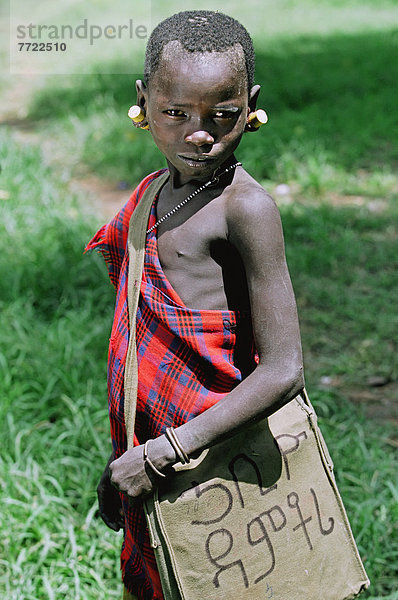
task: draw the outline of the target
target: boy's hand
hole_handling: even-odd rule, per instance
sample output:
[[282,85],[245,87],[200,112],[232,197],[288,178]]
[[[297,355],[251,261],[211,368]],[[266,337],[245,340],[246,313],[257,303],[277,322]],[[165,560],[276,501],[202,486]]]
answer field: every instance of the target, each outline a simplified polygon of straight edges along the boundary
[[108,527],[115,531],[118,531],[122,528],[124,528],[124,519],[121,501],[119,493],[111,483],[110,478],[109,464],[113,458],[112,456],[105,468],[97,487],[97,492],[99,508],[99,515]]
[[[158,481],[158,477],[149,466],[145,464],[143,455],[144,445],[139,445],[128,450],[118,459],[110,463],[109,468],[111,473],[110,478],[111,483],[120,491],[128,495],[130,499],[137,499],[152,492]],[[176,462],[176,457],[174,451],[164,435],[150,441],[148,447],[148,455],[152,462],[159,471],[163,471],[167,466]]]
[[125,452],[122,456],[111,463],[109,467],[110,471],[110,481],[116,489],[128,495],[130,499],[138,498],[143,495],[147,495],[153,490],[153,484],[146,471],[143,456],[143,446],[141,445],[132,448]]

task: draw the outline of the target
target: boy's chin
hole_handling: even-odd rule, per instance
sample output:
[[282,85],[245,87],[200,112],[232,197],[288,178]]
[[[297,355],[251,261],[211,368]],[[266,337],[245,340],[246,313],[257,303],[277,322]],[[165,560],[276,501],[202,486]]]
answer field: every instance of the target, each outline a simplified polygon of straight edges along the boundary
[[177,165],[172,165],[172,169],[176,174],[180,180],[185,182],[195,180],[202,182],[205,182],[212,179],[214,174],[218,167],[218,163],[213,161],[203,162],[184,160],[184,164],[176,166]]
[[230,160],[228,159],[222,161],[213,159],[197,161],[189,157],[184,157],[180,156],[176,164],[169,165],[178,176],[180,180],[185,182],[194,180],[203,183],[213,179],[217,171],[221,170],[223,166]]

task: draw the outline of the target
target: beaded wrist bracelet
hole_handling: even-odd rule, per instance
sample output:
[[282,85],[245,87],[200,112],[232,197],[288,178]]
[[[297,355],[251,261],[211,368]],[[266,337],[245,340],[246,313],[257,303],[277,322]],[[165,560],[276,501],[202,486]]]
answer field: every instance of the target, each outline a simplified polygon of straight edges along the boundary
[[183,465],[189,463],[190,459],[187,453],[186,453],[177,437],[175,430],[171,427],[165,429],[166,430],[165,434],[166,438],[169,442],[178,458]]
[[148,455],[148,448],[149,442],[152,440],[147,440],[144,445],[143,454],[143,456],[144,464],[149,466],[154,473],[159,477],[164,478],[167,476],[158,469],[156,467],[149,458]]

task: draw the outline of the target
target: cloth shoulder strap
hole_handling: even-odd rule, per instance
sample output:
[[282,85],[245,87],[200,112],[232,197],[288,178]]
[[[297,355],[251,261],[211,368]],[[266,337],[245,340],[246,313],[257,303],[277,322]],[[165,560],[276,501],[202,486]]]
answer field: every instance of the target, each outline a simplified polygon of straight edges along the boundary
[[130,335],[125,367],[124,382],[124,414],[127,437],[128,448],[133,447],[138,381],[138,370],[136,344],[136,314],[138,305],[144,262],[145,251],[146,233],[150,211],[155,197],[168,178],[169,173],[165,172],[157,178],[148,186],[133,213],[129,223],[128,244],[129,261],[128,280],[128,300]]

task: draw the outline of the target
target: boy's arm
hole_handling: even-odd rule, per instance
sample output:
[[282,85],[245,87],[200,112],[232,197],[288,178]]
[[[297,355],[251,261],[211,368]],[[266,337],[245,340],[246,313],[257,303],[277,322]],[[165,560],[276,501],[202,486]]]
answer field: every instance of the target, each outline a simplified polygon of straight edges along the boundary
[[[249,195],[236,195],[228,199],[227,218],[228,237],[231,244],[238,249],[244,263],[251,305],[252,323],[256,347],[259,357],[259,363],[255,370],[225,397],[203,413],[176,429],[179,441],[188,455],[194,455],[230,436],[249,423],[271,414],[298,394],[304,386],[300,337],[296,305],[285,258],[283,236],[279,213],[272,199],[259,187],[253,186]],[[145,471],[142,459],[142,446],[130,450],[111,465],[112,482],[131,496],[138,496],[152,490],[152,483]],[[149,448],[150,459],[159,471],[176,461],[176,457],[164,435],[151,441]]]
[[286,263],[282,228],[278,210],[272,199],[260,188],[256,186],[250,196],[236,196],[228,199],[228,213],[227,217],[228,237],[231,244],[237,248],[244,263],[251,306],[252,323],[256,347],[259,357],[259,363],[255,370],[232,391],[215,405],[191,421],[178,428],[177,433],[179,440],[188,454],[195,453],[228,437],[248,423],[273,413],[300,392],[304,386],[300,334],[295,299]]

